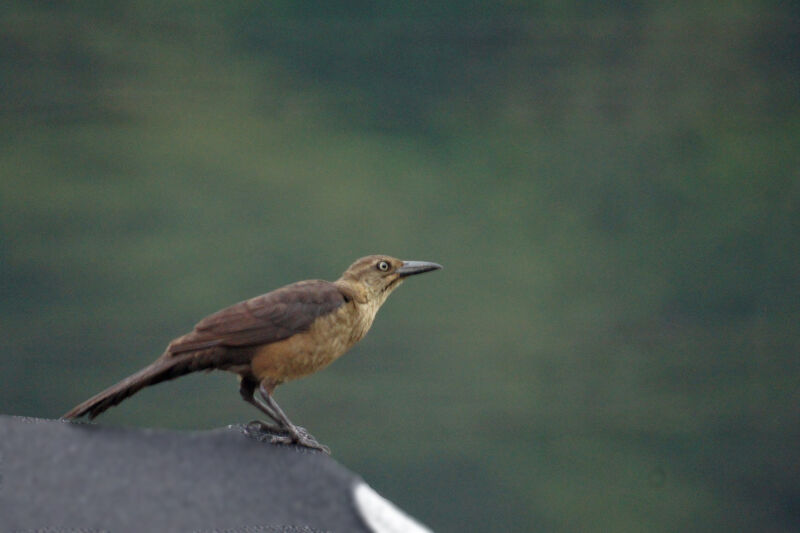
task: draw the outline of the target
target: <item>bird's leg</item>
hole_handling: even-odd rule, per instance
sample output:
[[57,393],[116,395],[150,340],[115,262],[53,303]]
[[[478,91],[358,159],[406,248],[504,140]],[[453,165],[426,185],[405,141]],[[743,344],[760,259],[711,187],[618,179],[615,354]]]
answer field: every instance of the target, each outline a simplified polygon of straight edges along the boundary
[[259,385],[259,391],[265,406],[276,416],[275,420],[281,423],[288,433],[288,437],[279,436],[273,437],[272,442],[289,444],[294,443],[298,444],[302,446],[322,451],[327,454],[330,454],[330,449],[326,446],[321,444],[302,427],[294,425],[288,418],[271,395],[275,387],[275,383],[270,383],[265,380]]
[[276,414],[254,396],[254,392],[257,385],[256,381],[243,377],[240,383],[240,394],[244,400],[257,408],[263,412],[272,420],[279,425],[272,424],[259,420],[255,420],[247,424],[246,431],[250,434],[257,429],[261,432],[272,433],[285,434],[289,432],[284,428],[282,421],[278,418]]

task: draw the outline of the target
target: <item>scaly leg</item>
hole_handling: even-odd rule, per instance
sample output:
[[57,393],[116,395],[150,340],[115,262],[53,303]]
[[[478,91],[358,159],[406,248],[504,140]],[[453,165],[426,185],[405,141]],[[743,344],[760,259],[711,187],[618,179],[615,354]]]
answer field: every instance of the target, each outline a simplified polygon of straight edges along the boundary
[[276,385],[275,384],[265,380],[260,384],[259,389],[260,394],[264,402],[263,406],[267,408],[266,412],[271,411],[273,419],[281,424],[288,434],[287,436],[277,436],[273,437],[272,442],[290,444],[294,443],[306,447],[319,450],[330,455],[330,449],[326,446],[321,444],[303,428],[295,425],[291,422],[271,395]]
[[268,416],[272,420],[278,424],[277,425],[258,420],[254,420],[247,425],[245,430],[250,436],[259,437],[254,431],[258,431],[262,433],[279,434],[288,434],[288,431],[285,429],[281,420],[276,414],[254,396],[255,389],[258,383],[254,380],[242,377],[240,383],[240,394],[244,400],[257,408]]

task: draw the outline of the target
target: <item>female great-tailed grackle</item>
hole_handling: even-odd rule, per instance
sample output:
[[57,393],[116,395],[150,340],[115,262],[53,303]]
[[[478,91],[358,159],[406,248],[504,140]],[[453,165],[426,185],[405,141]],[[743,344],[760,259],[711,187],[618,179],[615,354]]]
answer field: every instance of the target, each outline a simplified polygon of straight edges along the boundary
[[[271,431],[270,440],[275,443],[293,443],[330,452],[302,428],[291,422],[272,397],[273,390],[283,382],[310,374],[325,367],[343,354],[367,333],[378,310],[388,296],[406,277],[442,268],[437,263],[399,260],[385,255],[372,255],[357,260],[334,282],[319,280],[300,281],[223,309],[201,320],[191,332],[172,341],[162,355],[148,366],[70,410],[62,418],[73,419],[88,414],[90,419],[147,386],[197,371],[226,370],[240,375],[240,395],[278,424],[278,428],[263,423],[259,424]],[[254,396],[257,387],[261,398]]]

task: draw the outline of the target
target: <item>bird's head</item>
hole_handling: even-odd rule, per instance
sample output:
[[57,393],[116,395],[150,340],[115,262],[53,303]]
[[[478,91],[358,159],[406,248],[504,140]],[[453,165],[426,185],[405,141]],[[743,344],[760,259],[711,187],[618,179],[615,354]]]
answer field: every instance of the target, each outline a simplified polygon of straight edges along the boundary
[[385,255],[370,255],[357,260],[342,274],[340,281],[358,286],[368,300],[382,304],[391,292],[401,284],[404,279],[410,276],[443,268],[436,263],[421,261],[405,261]]

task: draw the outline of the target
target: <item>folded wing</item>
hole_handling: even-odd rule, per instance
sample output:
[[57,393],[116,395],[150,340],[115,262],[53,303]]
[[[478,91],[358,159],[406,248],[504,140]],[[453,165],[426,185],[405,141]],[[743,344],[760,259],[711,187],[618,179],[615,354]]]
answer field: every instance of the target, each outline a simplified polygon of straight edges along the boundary
[[200,321],[190,333],[174,340],[167,349],[167,353],[175,355],[187,352],[220,346],[233,347],[246,347],[276,342],[308,330],[316,319],[333,311],[346,303],[346,298],[334,283],[321,280],[313,280],[295,283],[254,298],[238,303],[217,312]]

